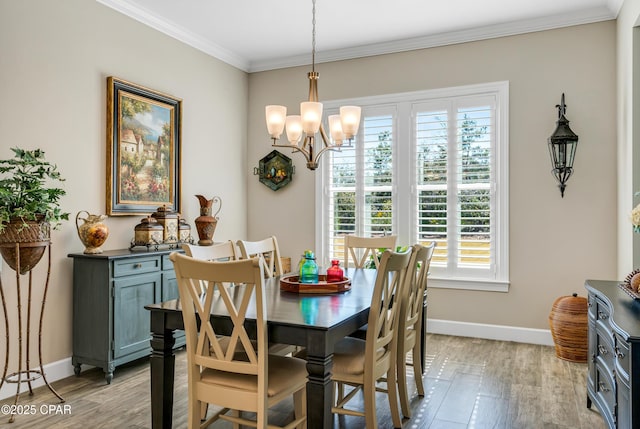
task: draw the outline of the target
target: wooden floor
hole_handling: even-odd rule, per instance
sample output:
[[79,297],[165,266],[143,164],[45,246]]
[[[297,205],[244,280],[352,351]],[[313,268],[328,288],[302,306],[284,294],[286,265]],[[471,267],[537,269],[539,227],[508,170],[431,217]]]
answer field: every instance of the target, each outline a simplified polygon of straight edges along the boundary
[[[552,347],[487,340],[455,337],[429,334],[427,338],[428,349],[425,370],[425,397],[416,396],[412,378],[410,382],[413,417],[404,420],[403,429],[491,428],[496,429],[605,429],[605,424],[595,408],[586,409],[586,364],[571,363],[556,358]],[[40,388],[32,398],[25,394],[18,404],[35,411],[35,415],[19,415],[13,424],[7,423],[8,416],[0,414],[0,428],[26,429],[31,428],[63,429],[108,428],[150,428],[149,368],[147,359],[116,368],[114,380],[110,385],[105,385],[102,370],[93,369],[53,384],[54,388],[66,399],[67,408],[49,409],[49,405],[58,405],[57,399],[45,388]],[[177,354],[176,373],[176,382],[174,410],[174,428],[186,428],[186,354],[182,351]],[[391,428],[389,409],[385,394],[379,394],[377,410],[380,428]],[[363,418],[335,416],[335,427],[358,429],[364,427]],[[272,422],[286,421],[291,415],[289,402],[271,413]],[[211,427],[223,429],[230,428],[225,422],[218,422]],[[6,399],[0,405],[12,404],[12,399]]]

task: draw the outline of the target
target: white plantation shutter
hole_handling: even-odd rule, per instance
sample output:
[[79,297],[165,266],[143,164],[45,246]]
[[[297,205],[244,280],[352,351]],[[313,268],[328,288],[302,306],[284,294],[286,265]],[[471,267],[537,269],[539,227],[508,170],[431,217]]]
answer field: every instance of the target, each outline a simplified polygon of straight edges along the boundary
[[319,192],[317,241],[321,248],[319,252],[326,259],[343,256],[342,237],[346,232],[369,236],[396,233],[399,245],[437,243],[431,266],[430,286],[503,291],[508,290],[508,86],[505,81],[492,84],[486,84],[349,100],[341,100],[341,104],[355,104],[363,107],[363,120],[353,148],[330,154],[317,179],[323,192]]
[[392,193],[393,179],[393,124],[394,118],[392,114],[367,114],[365,110],[359,134],[361,143],[355,147],[332,152],[324,156],[329,164],[327,193],[328,197],[328,254],[323,263],[331,259],[342,259],[343,252],[344,234],[354,234],[364,236],[372,236],[387,235],[393,233],[393,197]]
[[435,240],[437,244],[432,262],[434,269],[448,275],[465,276],[464,271],[476,270],[475,277],[491,276],[495,265],[495,244],[492,239],[492,225],[496,224],[492,217],[492,193],[494,148],[493,125],[495,113],[493,97],[466,97],[433,104],[427,103],[414,105],[417,214],[416,241],[425,244]]

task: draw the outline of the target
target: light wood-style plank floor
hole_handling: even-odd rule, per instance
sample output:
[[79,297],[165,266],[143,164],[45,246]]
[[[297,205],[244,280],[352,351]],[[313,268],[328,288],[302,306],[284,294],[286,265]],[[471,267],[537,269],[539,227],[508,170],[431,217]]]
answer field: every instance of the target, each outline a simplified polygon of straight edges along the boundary
[[[605,424],[595,408],[586,409],[586,364],[571,363],[556,358],[553,347],[487,340],[428,334],[425,370],[425,397],[417,397],[412,377],[409,381],[412,398],[412,419],[404,419],[403,429],[448,429],[467,428],[486,429],[606,429]],[[68,429],[103,428],[150,428],[150,389],[148,360],[144,359],[117,368],[112,384],[106,386],[101,369],[92,369],[53,384],[56,389],[66,400],[67,409],[65,414],[55,415],[56,411],[65,412],[61,409],[49,411],[48,405],[58,405],[57,400],[45,387],[38,389],[33,397],[23,394],[18,404],[35,406],[36,415],[19,415],[13,424],[7,423],[8,416],[0,414],[0,428],[28,429],[33,428]],[[176,360],[176,384],[174,398],[174,428],[186,428],[186,353],[179,351]],[[391,428],[389,408],[383,393],[378,396],[377,412],[380,428]],[[335,428],[364,428],[363,418],[335,416]],[[270,413],[271,422],[289,421],[292,403],[286,403]],[[218,422],[210,427],[222,429],[231,428],[226,422]],[[14,403],[11,398],[1,401],[0,405]],[[362,407],[362,402],[354,405]]]

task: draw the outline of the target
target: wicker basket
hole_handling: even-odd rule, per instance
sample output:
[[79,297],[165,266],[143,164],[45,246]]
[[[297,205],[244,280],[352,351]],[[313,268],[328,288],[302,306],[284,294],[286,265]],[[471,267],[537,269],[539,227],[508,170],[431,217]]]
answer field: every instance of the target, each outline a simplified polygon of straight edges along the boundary
[[0,253],[9,266],[16,271],[17,260],[16,245],[19,249],[20,265],[20,274],[24,274],[28,272],[40,261],[49,242],[50,238],[50,224],[46,222],[26,221],[26,225],[20,220],[13,220],[6,224],[4,229],[0,235]]
[[549,323],[552,335],[555,345],[556,356],[561,359],[573,362],[578,362],[583,363],[587,362],[588,350],[588,332],[587,299],[583,297],[578,297],[575,293],[571,296],[564,296],[557,299],[553,304],[549,317]]

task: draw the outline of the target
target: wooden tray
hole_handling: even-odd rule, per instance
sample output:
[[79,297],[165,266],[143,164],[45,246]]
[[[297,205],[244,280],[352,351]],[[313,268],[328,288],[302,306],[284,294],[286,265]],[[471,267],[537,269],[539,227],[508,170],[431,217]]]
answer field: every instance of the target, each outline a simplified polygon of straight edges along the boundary
[[640,300],[640,294],[633,290],[633,289],[630,284],[629,284],[625,282],[621,283],[618,283],[618,286],[626,293],[635,300]]
[[319,279],[318,283],[300,283],[298,275],[285,277],[280,279],[280,289],[286,291],[298,293],[313,294],[322,294],[343,292],[351,289],[351,280],[345,276],[342,281],[334,282],[326,282],[326,275],[318,275]]

